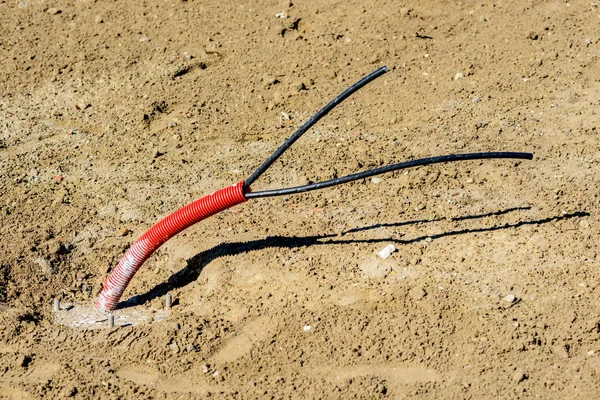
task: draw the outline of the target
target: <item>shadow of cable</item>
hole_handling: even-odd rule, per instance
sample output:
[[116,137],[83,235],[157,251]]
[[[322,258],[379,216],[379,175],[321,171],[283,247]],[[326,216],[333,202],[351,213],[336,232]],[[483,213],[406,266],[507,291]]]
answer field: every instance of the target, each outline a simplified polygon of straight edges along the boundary
[[[402,240],[387,238],[359,239],[333,239],[337,234],[316,235],[299,237],[293,236],[274,236],[247,242],[222,243],[200,253],[188,260],[186,267],[175,273],[165,282],[157,285],[145,294],[137,295],[120,303],[117,308],[120,309],[147,303],[155,298],[163,296],[171,290],[183,287],[197,280],[204,268],[214,260],[221,257],[237,255],[243,253],[271,248],[286,248],[291,249],[319,245],[333,245],[363,243],[380,243],[411,244],[430,238],[434,240],[446,237],[475,233],[488,232],[520,227],[528,225],[539,225],[572,218],[589,216],[589,212],[575,212],[573,213],[560,215],[537,220],[523,221],[489,227],[460,229],[429,236],[425,235],[406,240]],[[435,219],[431,220],[419,220],[395,223],[377,224],[365,227],[351,229],[343,234],[387,227],[401,226],[413,224],[436,222],[445,219]],[[502,215],[514,211],[526,210],[530,207],[518,207],[505,210],[473,216],[453,218],[452,221],[463,220],[469,220],[496,215]]]

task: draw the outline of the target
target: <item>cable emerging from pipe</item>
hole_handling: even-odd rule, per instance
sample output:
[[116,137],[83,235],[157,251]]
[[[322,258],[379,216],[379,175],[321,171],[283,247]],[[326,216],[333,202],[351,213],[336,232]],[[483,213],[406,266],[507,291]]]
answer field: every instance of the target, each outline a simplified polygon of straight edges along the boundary
[[334,108],[351,95],[369,83],[388,72],[387,66],[384,66],[366,76],[351,86],[331,101],[328,104],[315,114],[305,123],[277,149],[259,168],[257,168],[245,182],[244,189],[248,189],[253,182],[259,177],[293,144],[309,129]]
[[533,153],[511,152],[487,152],[483,153],[474,153],[450,155],[425,158],[403,162],[377,168],[322,182],[296,187],[255,192],[249,192],[245,194],[246,199],[271,197],[302,193],[306,192],[334,186],[353,181],[385,173],[408,168],[448,162],[483,159],[525,159],[529,160],[533,159]]

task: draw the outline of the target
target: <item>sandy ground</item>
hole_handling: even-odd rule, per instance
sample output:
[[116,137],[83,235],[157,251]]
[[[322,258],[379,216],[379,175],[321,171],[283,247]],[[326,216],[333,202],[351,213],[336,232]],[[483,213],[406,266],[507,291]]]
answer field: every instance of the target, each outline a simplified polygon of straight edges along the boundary
[[[600,8],[589,1],[408,2],[310,1],[86,1],[0,0],[0,398],[426,398],[596,398],[600,396],[599,215]],[[246,178],[301,123],[350,84],[385,64],[391,71],[353,96],[302,138],[253,188],[257,190],[302,184],[413,158],[474,151],[531,151],[534,161],[475,161],[418,168],[308,194],[250,201],[201,223],[168,242],[144,265],[126,292],[123,314],[139,313],[135,324],[108,330],[100,321],[93,330],[62,325],[77,310],[92,306],[102,280],[139,235],[164,216],[206,194]],[[376,253],[390,243],[398,250],[382,261]],[[172,311],[162,311],[166,292],[174,296]],[[61,297],[64,311],[52,313],[53,298]]]

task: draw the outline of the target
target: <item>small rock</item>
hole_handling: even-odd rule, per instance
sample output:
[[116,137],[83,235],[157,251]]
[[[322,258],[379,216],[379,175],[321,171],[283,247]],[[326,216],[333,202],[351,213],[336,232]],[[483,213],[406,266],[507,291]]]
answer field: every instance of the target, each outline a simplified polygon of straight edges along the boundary
[[381,251],[378,252],[379,257],[383,259],[385,259],[389,258],[391,254],[395,251],[396,251],[396,247],[392,244],[388,244],[388,245],[384,247]]
[[378,177],[373,177],[371,180],[373,184],[380,184],[382,181],[382,179]]
[[552,353],[562,358],[569,358],[569,355],[564,345],[557,345],[552,347]]
[[586,38],[585,41],[586,45],[588,45],[588,46],[592,43],[592,39],[590,38]]
[[508,295],[504,297],[504,301],[509,302],[507,303],[512,303],[516,301],[516,297],[512,294],[508,294]]
[[64,249],[64,248],[63,244],[59,241],[57,240],[53,240],[48,243],[48,253],[56,255],[62,253]]
[[528,378],[528,374],[523,371],[523,370],[519,368],[514,372],[513,377],[513,381],[516,381],[514,382],[519,383],[527,379]]
[[457,72],[454,77],[454,80],[458,80],[464,78],[464,74],[460,72]]
[[208,373],[210,369],[208,364],[204,364],[202,367],[203,373],[206,374]]
[[476,103],[480,102],[480,97],[476,96],[474,96],[472,100],[475,104]]
[[278,18],[282,18],[281,19],[287,18],[287,16],[285,12],[286,11],[282,11],[277,13],[274,15]]
[[595,353],[595,351],[593,350],[589,350],[587,353],[588,356],[593,356]]
[[73,397],[78,393],[78,389],[74,386],[68,386],[64,388],[62,392],[62,397],[69,398],[69,397]]
[[588,228],[589,226],[589,222],[586,220],[581,220],[579,223],[579,225],[583,228]]
[[219,371],[215,371],[212,375],[213,377],[217,377],[221,374],[220,373]]
[[34,260],[34,263],[38,265],[40,268],[42,273],[47,274],[51,274],[52,272],[51,266],[48,260],[42,257],[39,257]]
[[427,294],[427,292],[421,287],[414,287],[409,292],[409,296],[414,300],[418,300],[416,301],[423,299]]
[[400,9],[400,16],[403,17],[408,17],[410,15],[411,9],[407,7],[404,7]]
[[194,345],[190,343],[186,346],[185,350],[189,352],[196,352],[198,351]]
[[75,104],[75,108],[78,110],[84,110],[91,106],[91,104],[83,102],[82,102]]
[[307,88],[304,82],[298,81],[293,83],[292,88],[295,90],[293,91],[299,92],[303,90],[306,90]]
[[172,342],[169,346],[172,352],[176,354],[180,352],[180,349],[176,342]]
[[95,23],[99,24],[104,22],[103,18],[99,16],[96,16],[95,19],[94,18]]
[[54,7],[46,9],[46,13],[47,13],[51,15],[56,15],[61,13],[62,11],[59,9]]
[[141,42],[150,42],[151,40],[152,39],[146,36],[143,37],[142,37],[138,40]]
[[124,237],[128,235],[130,231],[128,228],[124,227],[120,228],[118,232],[117,231],[118,236]]
[[91,285],[86,283],[87,284],[83,284],[81,288],[82,292],[87,296],[91,295],[92,291],[92,287]]
[[303,327],[303,329],[305,332],[309,332],[311,330],[311,326],[309,325],[307,325]]
[[540,37],[539,36],[536,32],[532,31],[531,31],[527,34],[527,38],[531,40],[536,40]]
[[475,124],[475,128],[478,130],[487,127],[489,124],[489,122],[484,121],[480,121]]

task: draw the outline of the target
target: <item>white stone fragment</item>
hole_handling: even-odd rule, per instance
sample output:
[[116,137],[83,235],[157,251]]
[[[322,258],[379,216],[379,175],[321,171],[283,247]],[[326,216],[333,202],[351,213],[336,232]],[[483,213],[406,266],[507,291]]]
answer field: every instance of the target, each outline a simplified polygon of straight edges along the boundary
[[388,245],[384,247],[381,251],[378,252],[379,257],[383,259],[387,259],[395,250],[396,252],[396,247],[392,244],[388,244]]

